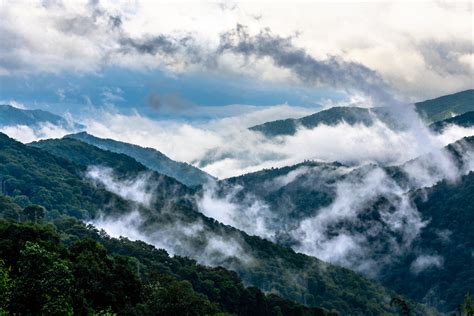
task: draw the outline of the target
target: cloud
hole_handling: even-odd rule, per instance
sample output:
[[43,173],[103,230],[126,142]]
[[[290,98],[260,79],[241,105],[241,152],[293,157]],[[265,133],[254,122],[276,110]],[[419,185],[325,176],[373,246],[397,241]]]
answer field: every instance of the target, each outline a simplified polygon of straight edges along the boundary
[[0,126],[0,132],[4,133],[13,138],[23,143],[28,143],[39,140],[43,139],[56,138],[60,138],[74,131],[72,130],[68,130],[63,127],[51,124],[52,123],[43,123],[33,127],[24,125],[4,126]]
[[[202,218],[189,219],[182,214],[170,209],[175,197],[169,197],[163,208],[154,210],[157,190],[159,186],[156,178],[152,178],[151,172],[139,174],[133,177],[120,179],[114,174],[112,169],[99,166],[89,166],[85,175],[86,179],[92,180],[96,185],[102,185],[107,190],[129,201],[136,203],[130,206],[128,213],[117,215],[100,214],[97,218],[91,220],[90,223],[114,237],[124,236],[133,240],[142,240],[167,251],[171,254],[191,257],[203,264],[215,266],[224,265],[230,268],[240,264],[251,264],[253,259],[245,243],[238,234],[233,235],[228,233],[224,235],[206,225]],[[168,217],[164,214],[173,214]]]
[[444,260],[441,256],[435,255],[420,255],[413,261],[410,267],[411,272],[416,274],[420,273],[429,268],[440,268],[443,266]]
[[218,189],[215,183],[210,183],[203,188],[202,196],[198,197],[197,205],[200,212],[207,216],[215,219],[227,225],[232,226],[249,234],[254,235],[273,240],[275,232],[269,227],[275,220],[267,204],[258,199],[251,194],[246,194],[242,197],[236,198],[241,192],[243,188],[236,186],[230,188],[223,194],[218,192]]
[[377,120],[370,126],[341,123],[334,126],[320,125],[312,129],[300,128],[295,135],[268,139],[257,133],[247,130],[248,126],[263,120],[268,116],[278,116],[278,111],[282,110],[291,112],[291,107],[276,107],[211,121],[204,124],[192,124],[166,121],[154,121],[137,114],[130,116],[111,113],[101,113],[96,116],[101,117],[100,121],[91,118],[83,122],[87,127],[88,132],[99,137],[111,138],[157,149],[173,159],[193,164],[220,178],[234,176],[267,168],[296,164],[305,160],[334,161],[356,165],[367,163],[378,163],[386,165],[400,164],[419,156],[436,150],[465,136],[474,135],[474,128],[466,128],[450,127],[444,130],[442,134],[432,134],[417,117],[404,119],[404,114],[397,115],[397,120],[406,125],[404,130],[396,130]]
[[254,36],[250,35],[246,27],[239,25],[235,29],[221,35],[221,39],[220,46],[218,50],[219,53],[231,52],[235,54],[243,55],[247,60],[251,57],[263,58],[270,57],[277,66],[290,70],[299,77],[302,82],[309,83],[319,86],[323,86],[343,89],[349,92],[357,91],[374,98],[375,104],[384,106],[392,104],[396,102],[387,84],[379,74],[365,66],[359,63],[345,61],[338,57],[332,56],[323,60],[319,60],[309,55],[307,51],[301,48],[297,48],[292,42],[292,37],[286,38],[274,35],[268,30],[263,31]]
[[[332,86],[350,92],[357,90],[372,97],[378,102],[388,102],[394,95],[420,99],[472,87],[472,69],[469,65],[472,51],[467,44],[470,43],[472,6],[464,3],[448,6],[438,3],[422,2],[410,7],[402,3],[329,4],[300,2],[296,8],[284,3],[270,6],[265,1],[253,3],[239,2],[222,8],[214,3],[198,3],[188,2],[175,5],[160,2],[82,1],[55,3],[17,1],[1,7],[0,28],[4,45],[0,51],[0,75],[21,75],[35,73],[58,73],[65,71],[100,73],[103,67],[113,65],[136,69],[163,68],[172,72],[195,71],[236,73],[265,80],[281,80],[291,84]],[[421,20],[414,12],[423,12],[425,16]],[[439,20],[450,21],[443,26],[439,24]]]
[[117,179],[113,169],[99,166],[89,166],[86,172],[86,177],[94,182],[94,183],[103,185],[109,191],[125,199],[142,205],[146,207],[151,207],[154,195],[153,191],[156,190],[157,184],[150,181],[151,172],[141,174],[134,178],[122,180]]

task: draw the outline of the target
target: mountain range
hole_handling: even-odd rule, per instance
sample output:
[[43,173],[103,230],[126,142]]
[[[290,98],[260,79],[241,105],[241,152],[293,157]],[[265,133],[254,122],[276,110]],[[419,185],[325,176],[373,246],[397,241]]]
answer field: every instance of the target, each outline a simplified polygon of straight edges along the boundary
[[[314,128],[322,124],[331,126],[344,122],[350,125],[361,124],[368,126],[372,125],[377,118],[392,127],[396,127],[396,120],[388,109],[383,108],[339,107],[333,107],[311,115],[296,119],[289,119],[273,121],[250,127],[250,130],[259,132],[268,137],[294,135],[299,127],[310,129]],[[436,122],[445,120],[464,113],[474,111],[474,90],[467,90],[461,92],[421,102],[415,103],[415,109],[425,120],[429,124]],[[456,124],[456,121],[451,122]]]
[[[152,315],[159,309],[163,315],[185,313],[192,315],[225,313],[243,315],[397,315],[406,308],[416,315],[436,315],[454,311],[467,292],[474,292],[472,266],[474,198],[474,136],[468,137],[399,165],[379,165],[371,163],[354,166],[335,162],[306,161],[291,166],[267,169],[220,181],[190,164],[174,161],[157,150],[110,139],[104,139],[83,132],[23,145],[0,132],[0,287],[6,305],[0,304],[0,312],[6,307],[19,314],[117,313]],[[377,119],[395,129],[399,123],[383,108],[334,107],[303,118],[269,122],[249,128],[270,137],[295,134],[299,126],[313,128],[321,124],[334,125],[343,122],[371,127]],[[473,126],[473,89],[414,104],[434,132],[439,132],[451,125],[469,128]],[[0,125],[36,125],[47,123],[74,130],[84,127],[48,112],[1,106]]]

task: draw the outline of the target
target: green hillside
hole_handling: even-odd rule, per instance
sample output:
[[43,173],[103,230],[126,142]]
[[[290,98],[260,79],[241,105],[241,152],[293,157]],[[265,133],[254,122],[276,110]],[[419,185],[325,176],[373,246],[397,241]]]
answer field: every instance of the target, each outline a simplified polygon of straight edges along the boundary
[[[220,265],[235,270],[246,284],[256,286],[263,290],[276,293],[288,299],[295,300],[311,306],[320,306],[330,310],[334,309],[344,314],[366,315],[370,314],[393,313],[394,309],[390,305],[390,300],[395,294],[349,270],[326,264],[314,258],[300,254],[257,237],[250,236],[235,229],[221,224],[198,213],[192,204],[180,203],[175,193],[167,193],[169,198],[166,211],[155,206],[138,208],[145,219],[140,228],[141,232],[150,234],[167,228],[171,222],[177,235],[173,237],[179,245],[178,254],[197,258],[205,252],[209,242],[208,238],[237,241],[251,259],[252,264],[245,263],[239,257],[227,256],[219,261]],[[45,218],[57,219],[62,213],[76,216],[68,202],[87,200],[80,215],[94,218],[100,214],[117,216],[131,209],[131,204],[83,180],[82,172],[87,168],[76,163],[96,160],[98,150],[104,155],[111,155],[106,159],[102,159],[120,165],[119,161],[132,163],[127,156],[96,149],[92,146],[84,144],[87,148],[72,150],[74,140],[56,140],[60,145],[54,146],[56,155],[71,155],[70,160],[78,160],[74,163],[47,153],[40,149],[23,145],[1,134],[0,161],[0,172],[4,180],[8,182],[5,191],[14,201],[25,202],[27,197],[33,203],[47,206]],[[201,233],[194,235],[179,236],[188,225],[198,223],[203,227]],[[124,171],[129,176],[138,168],[139,162],[117,173],[119,178]],[[20,169],[23,180],[15,182]],[[94,195],[103,194],[102,199],[91,199]],[[83,156],[76,155],[77,151],[83,152]],[[9,214],[13,218],[17,218],[17,214]]]
[[[470,172],[458,182],[451,183],[444,181],[437,184],[432,188],[409,192],[411,199],[416,205],[426,225],[405,254],[389,264],[385,263],[377,278],[387,287],[408,295],[412,298],[435,307],[445,312],[454,310],[457,303],[461,302],[465,293],[474,291],[471,251],[474,247],[472,234],[474,219],[473,200],[474,173]],[[219,181],[217,192],[220,196],[229,196],[229,192],[236,187],[242,188],[231,200],[238,205],[244,205],[246,195],[252,195],[266,203],[274,215],[271,229],[276,230],[276,241],[281,244],[297,245],[298,241],[288,231],[288,227],[295,227],[304,219],[318,214],[319,210],[331,204],[336,194],[336,183],[344,180],[356,184],[378,166],[370,165],[351,170],[339,163],[321,163],[309,161],[289,167],[269,169]],[[337,222],[333,231],[334,236],[340,233],[353,234],[369,231],[371,227],[381,227],[385,225],[378,210],[390,210],[398,199],[386,194],[369,200],[355,220]],[[380,229],[375,237],[371,237],[370,244],[373,250],[371,259],[383,262],[384,258],[391,255],[392,248],[386,246],[395,240],[402,240],[402,236]],[[447,147],[459,168],[464,169],[471,161],[464,151],[474,149],[474,137],[467,137]],[[416,258],[423,254],[442,258],[443,265],[441,269],[435,268],[427,269],[420,273],[414,273],[409,269]],[[412,188],[403,165],[382,168],[399,186],[408,189]],[[406,163],[406,165],[415,165],[431,159],[428,154]]]
[[474,126],[474,111],[470,111],[460,115],[430,124],[430,128],[435,131],[440,132],[446,127],[450,125],[457,125],[463,127],[470,127]]
[[102,139],[86,133],[80,133],[68,135],[65,137],[79,140],[85,143],[93,145],[102,149],[125,154],[135,159],[146,167],[159,173],[167,175],[176,179],[186,185],[190,186],[194,186],[206,183],[214,178],[200,169],[186,163],[174,161],[155,149],[149,148],[145,148],[135,145],[117,141],[110,139]]
[[470,111],[474,111],[474,89],[468,90],[452,94],[421,102],[415,103],[417,111],[425,118],[428,123],[444,120]]
[[[330,125],[335,125],[342,122],[352,125],[357,124],[362,124],[368,126],[372,125],[376,117],[386,123],[391,127],[397,127],[397,121],[391,117],[387,109],[379,107],[373,108],[347,107],[333,107],[302,118],[294,119],[291,118],[282,120],[272,121],[257,125],[249,128],[250,130],[259,132],[268,137],[294,135],[299,127],[311,129],[321,124]],[[470,111],[474,111],[474,90],[468,90],[421,102],[415,103],[416,110],[427,122],[428,124],[450,118]]]
[[[140,241],[133,242],[125,238],[115,239],[75,219],[63,217],[48,223],[36,224],[26,218],[18,222],[0,219],[0,313],[23,314],[63,315],[78,314],[99,315],[115,313],[122,315],[221,315],[222,312],[239,315],[274,315],[280,313],[287,315],[331,315],[320,308],[309,308],[281,298],[272,294],[266,295],[257,288],[246,287],[235,273],[221,268],[211,268],[200,265],[190,259],[182,257],[171,257],[163,250],[159,250]],[[8,198],[0,195],[1,216],[19,207],[10,202],[8,207],[5,202]]]
[[257,131],[268,137],[291,135],[295,134],[298,127],[302,127],[311,129],[321,124],[330,125],[335,125],[342,122],[345,122],[351,125],[358,124],[362,124],[368,126],[372,125],[373,123],[375,113],[371,109],[355,107],[333,107],[299,119],[289,119],[273,121],[251,127],[249,129],[253,131]]

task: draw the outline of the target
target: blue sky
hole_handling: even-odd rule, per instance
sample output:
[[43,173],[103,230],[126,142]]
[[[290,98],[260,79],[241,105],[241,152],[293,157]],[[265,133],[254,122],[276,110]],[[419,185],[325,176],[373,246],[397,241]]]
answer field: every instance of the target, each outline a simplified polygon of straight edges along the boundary
[[124,1],[120,0],[34,1],[21,0],[10,2],[0,0],[0,32],[2,39],[0,50],[0,100],[24,103],[28,108],[43,108],[59,114],[66,112],[77,113],[96,107],[108,106],[123,112],[136,111],[157,118],[202,119],[225,115],[224,111],[215,111],[219,107],[233,105],[233,114],[250,109],[241,105],[268,106],[283,104],[318,109],[318,105],[329,100],[335,105],[343,99],[356,97],[367,102],[365,106],[416,101],[473,88],[472,19],[472,5],[468,2],[457,2],[446,6],[442,2],[423,1],[414,3],[381,0],[364,2],[301,1],[296,7],[291,1],[272,3],[265,1]]
[[[112,107],[123,113],[137,111],[142,114],[159,118],[204,119],[223,114],[212,111],[212,107],[231,105],[269,106],[283,104],[318,109],[324,100],[340,100],[344,98],[344,93],[330,90],[272,83],[239,76],[221,75],[207,75],[202,73],[172,74],[157,70],[134,70],[117,67],[110,67],[97,74],[80,74],[72,72],[59,74],[38,74],[23,76],[0,76],[0,100],[6,101],[13,100],[23,104],[28,108],[39,108],[60,114],[67,112],[78,115],[89,108]],[[159,99],[160,107],[153,106],[150,98]],[[190,114],[190,109],[199,113]]]

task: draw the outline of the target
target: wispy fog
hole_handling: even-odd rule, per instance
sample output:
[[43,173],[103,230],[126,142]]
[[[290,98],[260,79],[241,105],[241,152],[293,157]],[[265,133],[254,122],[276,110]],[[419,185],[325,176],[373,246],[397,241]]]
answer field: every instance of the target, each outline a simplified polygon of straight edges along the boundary
[[126,237],[132,240],[141,240],[152,244],[158,248],[164,249],[172,255],[178,255],[191,257],[201,263],[214,266],[221,265],[232,267],[236,264],[251,264],[253,259],[244,242],[238,234],[232,235],[223,235],[218,231],[214,231],[206,224],[202,218],[191,219],[173,210],[165,208],[155,209],[153,203],[158,184],[152,180],[150,173],[144,173],[128,179],[119,179],[110,168],[95,166],[90,166],[86,174],[87,178],[124,199],[135,203],[129,205],[130,209],[128,213],[120,215],[101,214],[98,218],[91,220],[91,224],[106,231],[110,235],[114,237]]

